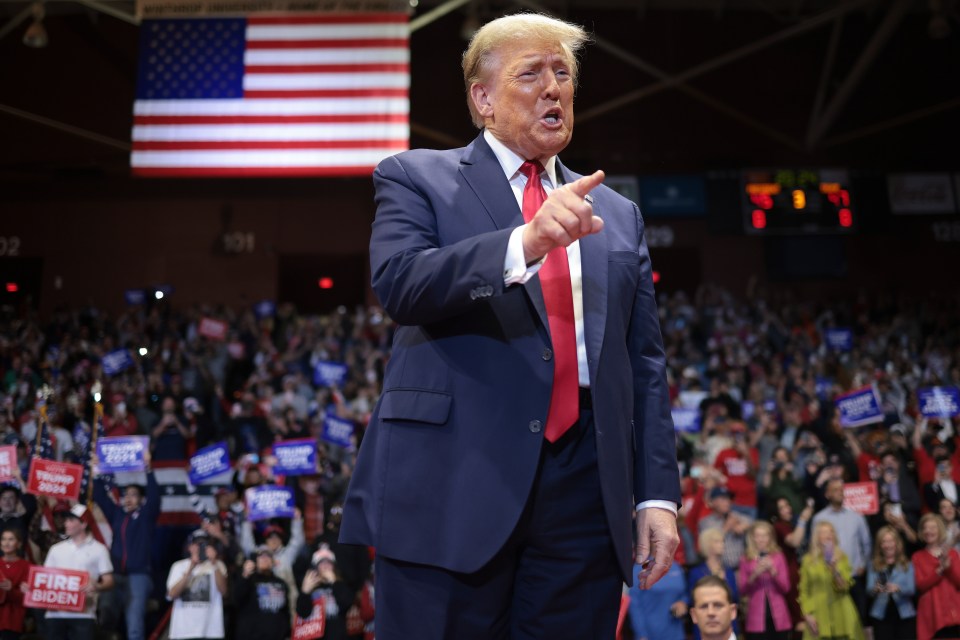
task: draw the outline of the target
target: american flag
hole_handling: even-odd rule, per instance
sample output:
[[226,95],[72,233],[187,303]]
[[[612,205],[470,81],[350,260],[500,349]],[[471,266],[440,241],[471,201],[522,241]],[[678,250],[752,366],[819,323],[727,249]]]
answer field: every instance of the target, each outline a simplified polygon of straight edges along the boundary
[[141,26],[140,60],[134,115],[131,164],[136,176],[341,176],[370,174],[379,161],[409,147],[409,17],[403,13],[357,13],[186,19],[145,20]]
[[38,416],[39,427],[39,442],[35,439],[31,444],[31,456],[54,460],[54,449],[48,420]]

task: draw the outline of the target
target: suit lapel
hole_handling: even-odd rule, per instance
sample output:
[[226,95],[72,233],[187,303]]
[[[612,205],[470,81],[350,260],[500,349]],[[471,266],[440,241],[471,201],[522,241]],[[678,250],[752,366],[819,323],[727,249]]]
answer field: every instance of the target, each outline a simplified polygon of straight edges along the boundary
[[[498,160],[481,134],[465,149],[460,165],[460,172],[481,203],[497,229],[504,229],[519,226],[524,222],[514,194]],[[536,311],[547,334],[549,335],[549,326],[539,278],[534,276],[523,287]]]
[[[606,325],[606,316],[608,289],[608,262],[606,236],[602,230],[600,233],[586,236],[579,240],[580,250],[582,297],[583,309],[584,337],[590,370],[591,382],[597,379],[599,359]],[[558,172],[564,184],[574,181],[581,176],[570,171],[558,161]],[[593,203],[594,215],[603,218],[605,213],[596,198]]]

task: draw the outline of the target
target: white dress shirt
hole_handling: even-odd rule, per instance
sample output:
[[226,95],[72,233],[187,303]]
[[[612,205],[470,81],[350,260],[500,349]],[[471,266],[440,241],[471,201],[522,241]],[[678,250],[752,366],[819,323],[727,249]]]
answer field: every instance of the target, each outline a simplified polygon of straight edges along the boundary
[[[570,274],[573,299],[579,382],[580,387],[588,388],[590,384],[585,342],[580,249],[579,241],[575,241],[566,248]],[[518,227],[511,233],[504,262],[504,281],[505,285],[524,284],[538,272],[545,261],[546,257],[531,265],[526,264],[522,242],[522,235],[527,224]],[[496,156],[512,189],[518,205],[522,211],[523,193],[528,178],[519,169],[526,160],[515,153],[498,140],[486,129],[483,136]],[[557,186],[556,156],[552,156],[545,161],[541,181],[548,196]],[[672,501],[648,500],[637,505],[637,509],[656,507],[666,509],[676,514],[678,509]]]

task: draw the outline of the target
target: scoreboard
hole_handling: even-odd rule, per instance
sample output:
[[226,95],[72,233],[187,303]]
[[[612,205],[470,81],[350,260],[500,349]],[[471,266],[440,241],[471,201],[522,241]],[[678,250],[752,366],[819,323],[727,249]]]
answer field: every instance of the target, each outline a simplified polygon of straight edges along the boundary
[[828,234],[852,233],[856,228],[850,193],[848,172],[843,169],[751,169],[742,172],[742,208],[745,233],[756,235],[781,234]]

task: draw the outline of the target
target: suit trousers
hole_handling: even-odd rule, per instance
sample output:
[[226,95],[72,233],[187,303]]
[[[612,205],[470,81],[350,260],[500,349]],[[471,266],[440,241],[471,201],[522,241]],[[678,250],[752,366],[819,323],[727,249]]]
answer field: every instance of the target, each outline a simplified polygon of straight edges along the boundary
[[579,421],[554,444],[544,440],[535,482],[519,523],[502,549],[479,571],[468,574],[377,556],[375,565],[376,631],[378,640],[613,640],[623,585],[602,502],[592,410],[582,407]]

